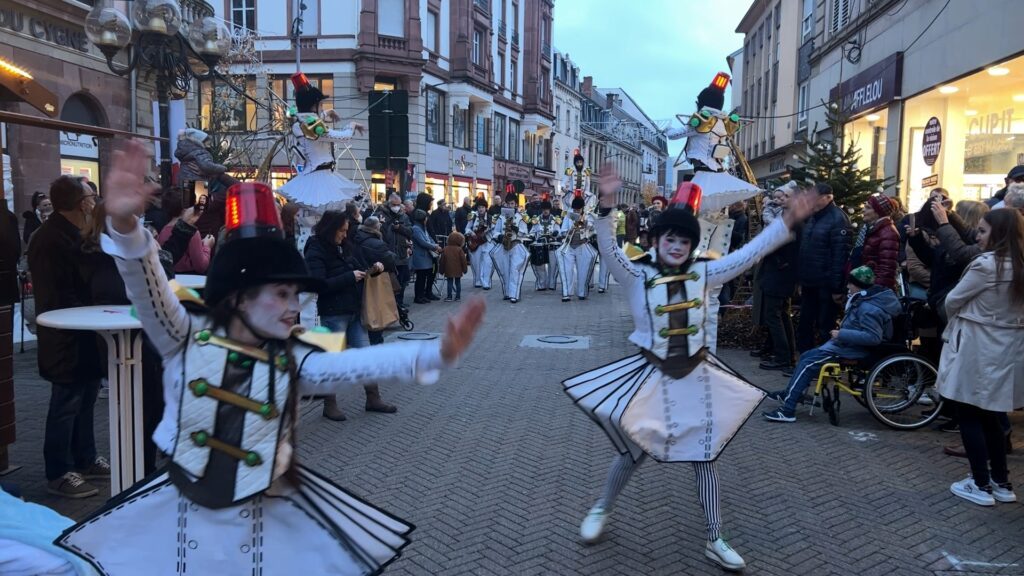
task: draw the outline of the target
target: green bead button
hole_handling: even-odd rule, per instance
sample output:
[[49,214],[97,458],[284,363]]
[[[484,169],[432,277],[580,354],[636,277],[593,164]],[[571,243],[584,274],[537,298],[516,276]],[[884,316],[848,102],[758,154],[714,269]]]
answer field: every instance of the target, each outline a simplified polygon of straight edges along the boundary
[[196,333],[194,337],[198,342],[203,343],[208,343],[212,335],[210,331],[205,329]]
[[196,396],[202,396],[206,395],[209,390],[209,384],[204,380],[198,380],[193,387],[193,391]]
[[266,418],[272,414],[273,409],[272,405],[267,403],[263,403],[259,409],[259,413]]
[[281,355],[275,359],[275,363],[278,369],[283,370],[287,369],[289,364],[287,356]]
[[659,336],[662,338],[667,338],[668,336],[668,330],[667,328],[663,328],[659,330]]
[[233,363],[237,363],[240,359],[240,355],[236,352],[232,351],[228,353],[227,358],[229,362]]
[[208,434],[204,431],[201,431],[192,433],[192,438],[195,443],[199,446],[205,446],[208,440]]
[[243,369],[247,369],[250,368],[253,364],[252,360],[247,359],[240,361],[240,365]]
[[259,454],[252,451],[248,451],[245,457],[245,462],[248,466],[253,467],[261,464],[262,460]]

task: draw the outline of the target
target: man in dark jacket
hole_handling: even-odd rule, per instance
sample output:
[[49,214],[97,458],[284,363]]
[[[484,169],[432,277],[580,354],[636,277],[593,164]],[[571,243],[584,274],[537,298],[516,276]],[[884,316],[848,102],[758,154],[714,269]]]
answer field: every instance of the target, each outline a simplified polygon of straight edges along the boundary
[[1004,181],[1005,186],[994,194],[991,198],[984,201],[991,208],[1004,200],[1007,191],[1010,184],[1024,182],[1024,165],[1017,165],[1009,171]]
[[404,212],[404,208],[401,198],[397,193],[392,193],[389,198],[387,204],[381,206],[376,215],[381,223],[382,239],[396,256],[396,267],[400,290],[396,295],[396,301],[399,306],[404,306],[404,293],[410,278],[409,260],[410,256],[412,235],[411,222]]
[[438,237],[442,237],[446,239],[453,229],[453,224],[451,214],[445,201],[440,200],[436,209],[430,213],[427,222],[427,230],[430,235],[432,240],[438,241]]
[[463,200],[462,204],[454,211],[454,229],[461,233],[465,232],[469,217],[472,212],[470,201],[470,197],[466,196]]
[[[106,460],[97,456],[93,422],[94,408],[102,374],[102,364],[95,333],[83,331],[56,330],[39,325],[38,330],[38,365],[41,376],[53,385],[46,422],[43,451],[49,492],[66,497],[81,498],[95,495],[99,492],[86,479],[109,477],[110,467]],[[28,251],[28,262],[33,282],[37,313],[91,304],[90,289],[84,278],[81,230],[85,228],[96,201],[96,194],[74,177],[64,175],[54,181],[49,194],[56,212],[37,230]]]
[[791,316],[791,300],[797,285],[798,271],[799,237],[798,237],[764,258],[759,269],[758,284],[761,294],[764,322],[768,329],[772,346],[772,357],[761,363],[759,368],[769,370],[784,370],[793,366],[796,353],[795,337]]
[[811,187],[812,193],[817,194],[817,210],[804,224],[801,233],[799,279],[801,290],[801,301],[800,318],[796,336],[798,350],[802,352],[815,347],[816,341],[827,342],[830,338],[829,333],[834,329],[839,309],[838,304],[845,300],[845,268],[850,250],[851,241],[849,220],[845,213],[833,202],[833,192],[831,186],[822,183]]

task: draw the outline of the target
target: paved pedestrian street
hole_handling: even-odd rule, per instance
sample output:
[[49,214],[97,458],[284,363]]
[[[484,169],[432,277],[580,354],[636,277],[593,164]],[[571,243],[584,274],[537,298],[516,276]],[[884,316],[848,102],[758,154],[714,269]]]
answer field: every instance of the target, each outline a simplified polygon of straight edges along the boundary
[[[503,303],[499,287],[485,293],[489,307],[485,326],[467,357],[435,386],[383,385],[384,399],[399,406],[397,415],[364,414],[362,389],[347,391],[339,398],[349,420],[338,424],[321,418],[319,403],[305,403],[298,439],[300,460],[363,497],[416,524],[413,541],[386,575],[668,575],[721,574],[703,555],[704,527],[689,465],[645,464],[624,490],[602,543],[586,548],[577,539],[578,524],[598,495],[614,452],[606,436],[561,392],[561,379],[633,352],[626,338],[632,326],[620,287],[563,305],[557,292],[535,292],[528,276],[520,304]],[[720,458],[725,536],[747,562],[750,575],[907,575],[1024,574],[1024,504],[1003,504],[983,509],[951,495],[948,485],[968,474],[967,460],[942,455],[942,446],[959,442],[959,435],[929,430],[899,433],[882,427],[854,399],[844,398],[840,426],[831,426],[822,412],[809,417],[802,406],[796,424],[769,424],[755,414]],[[60,500],[45,493],[41,446],[49,386],[37,377],[35,351],[16,354],[18,437],[10,459],[24,468],[2,480],[19,484],[27,497],[78,519],[102,503],[101,497],[77,501]],[[755,383],[771,391],[787,382],[778,372],[761,372],[745,350],[722,350],[720,356]],[[437,302],[411,309],[417,332],[437,333],[456,304]],[[559,347],[520,346],[525,336],[568,335],[578,340]],[[101,454],[107,450],[107,404],[101,399],[96,410]],[[1010,457],[1011,477],[1024,487],[1024,448]],[[1018,444],[1024,445],[1024,420],[1020,411],[1012,416]],[[463,296],[481,292],[468,287]]]

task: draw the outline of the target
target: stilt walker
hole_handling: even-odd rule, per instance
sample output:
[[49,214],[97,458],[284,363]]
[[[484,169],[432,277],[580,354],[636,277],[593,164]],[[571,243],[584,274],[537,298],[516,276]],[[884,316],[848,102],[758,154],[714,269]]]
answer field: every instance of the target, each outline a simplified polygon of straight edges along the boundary
[[511,192],[506,195],[504,205],[495,225],[492,237],[498,244],[489,252],[495,269],[498,273],[505,299],[514,304],[520,300],[522,285],[529,259],[529,253],[522,240],[528,233],[526,223],[523,217],[518,211],[518,194]]
[[575,148],[573,159],[573,165],[565,170],[565,178],[562,184],[563,195],[562,200],[562,208],[570,206],[574,198],[578,196],[583,198],[587,213],[593,212],[597,204],[597,196],[591,189],[591,169],[585,166],[586,161],[580,152],[580,148]]
[[542,200],[541,205],[541,214],[534,218],[530,234],[533,238],[533,242],[530,247],[530,258],[536,280],[536,291],[556,290],[559,269],[556,251],[560,233],[561,219],[550,214],[552,206],[550,200]]
[[571,212],[563,219],[561,229],[562,245],[558,250],[559,268],[562,284],[562,302],[568,302],[574,294],[581,300],[585,300],[589,294],[590,286],[597,258],[597,252],[592,244],[594,230],[592,217],[585,212],[585,201],[580,195],[571,200]]
[[491,239],[493,232],[493,219],[488,213],[488,206],[486,200],[479,197],[474,203],[475,211],[471,214],[464,233],[467,239],[467,244],[470,251],[470,264],[473,271],[473,277],[474,287],[490,290],[494,269],[494,264],[489,254],[496,245]]
[[790,230],[813,210],[807,198],[796,200],[786,214],[737,252],[711,262],[696,257],[693,249],[701,242],[701,227],[695,215],[700,205],[701,188],[690,183],[682,183],[670,205],[651,228],[652,250],[630,258],[615,244],[615,219],[609,216],[621,183],[611,167],[602,168],[600,210],[595,226],[600,250],[617,281],[628,294],[635,326],[629,340],[640,348],[638,353],[563,381],[567,394],[607,434],[620,455],[614,459],[601,497],[583,520],[579,531],[584,543],[595,543],[603,532],[617,497],[632,474],[649,456],[660,462],[691,462],[694,468],[698,498],[705,513],[707,533],[705,556],[727,570],[742,570],[746,562],[722,539],[718,476],[715,460],[764,396],[764,391],[748,383],[708,350],[708,290],[733,279],[790,238]]
[[144,145],[132,142],[117,155],[106,181],[107,233],[102,240],[103,249],[114,257],[144,331],[163,357],[166,410],[153,439],[171,459],[167,468],[127,489],[80,523],[68,528],[55,543],[82,557],[104,575],[167,574],[210,574],[246,576],[254,574],[378,574],[408,543],[412,525],[364,501],[295,461],[299,397],[332,393],[369,382],[397,381],[437,382],[440,369],[452,363],[466,348],[482,318],[483,302],[470,303],[452,318],[440,344],[385,345],[343,351],[343,336],[298,328],[299,291],[319,289],[320,281],[311,277],[298,250],[285,240],[270,188],[262,184],[240,183],[228,189],[226,234],[209,269],[203,301],[192,291],[174,291],[157,259],[157,244],[138,220],[150,193],[143,179],[151,160]]

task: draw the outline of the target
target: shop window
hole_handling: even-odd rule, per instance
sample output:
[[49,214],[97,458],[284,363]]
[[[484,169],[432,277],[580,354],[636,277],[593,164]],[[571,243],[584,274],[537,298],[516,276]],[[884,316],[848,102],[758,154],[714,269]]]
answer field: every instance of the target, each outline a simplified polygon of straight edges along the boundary
[[[904,115],[901,127],[900,178],[909,208],[915,209],[921,205],[931,187],[940,186],[950,191],[954,200],[984,200],[1003,187],[1006,173],[1017,164],[1024,164],[1024,117],[1020,112],[1024,105],[1024,56],[1000,63],[993,73],[982,71],[955,81],[938,85],[929,91],[904,101]],[[941,146],[932,166],[925,162],[923,143],[924,130],[931,118],[937,119],[941,130]],[[938,183],[931,183],[937,177]]]
[[426,141],[434,143],[441,144],[445,144],[444,107],[444,94],[432,88],[428,88],[426,92]]
[[833,34],[839,31],[849,23],[850,19],[850,6],[851,0],[832,0],[831,31]]
[[231,0],[231,21],[233,26],[243,30],[256,31],[256,17],[255,0]]
[[869,170],[870,177],[880,179],[884,177],[884,161],[886,145],[887,114],[883,110],[865,115],[845,125],[844,130],[845,145],[851,144],[860,152],[856,168]]
[[256,82],[254,78],[248,78],[245,82],[245,93],[249,98],[243,97],[222,82],[213,83],[208,81],[200,83],[198,93],[200,101],[200,129],[211,132],[239,132],[256,130],[256,119],[257,107],[255,102],[256,92]]

